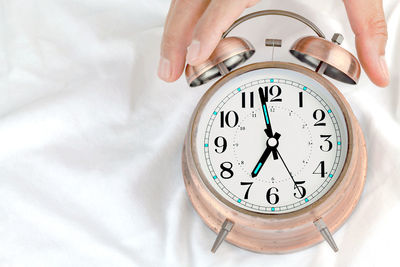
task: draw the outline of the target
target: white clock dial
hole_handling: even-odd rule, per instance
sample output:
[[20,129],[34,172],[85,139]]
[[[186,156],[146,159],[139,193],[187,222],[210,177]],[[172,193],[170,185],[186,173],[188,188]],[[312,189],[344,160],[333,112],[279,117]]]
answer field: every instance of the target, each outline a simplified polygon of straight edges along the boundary
[[287,213],[301,209],[313,203],[326,194],[338,178],[346,159],[348,142],[346,122],[339,106],[336,101],[322,85],[308,76],[292,70],[276,68],[266,68],[245,73],[228,81],[211,96],[200,111],[198,127],[196,129],[196,153],[205,182],[215,190],[221,197],[240,208],[259,213]]

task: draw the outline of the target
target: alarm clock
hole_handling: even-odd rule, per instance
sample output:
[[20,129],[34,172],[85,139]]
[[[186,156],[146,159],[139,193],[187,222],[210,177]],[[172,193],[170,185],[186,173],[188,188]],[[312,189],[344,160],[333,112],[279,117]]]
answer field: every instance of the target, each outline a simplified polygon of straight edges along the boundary
[[[244,249],[264,253],[285,253],[305,248],[326,240],[335,252],[339,250],[332,235],[349,217],[359,200],[365,181],[367,166],[367,156],[363,133],[347,101],[340,92],[325,76],[350,84],[356,84],[360,75],[360,64],[353,55],[340,46],[343,36],[335,33],[331,41],[327,40],[321,30],[309,20],[295,13],[279,10],[264,10],[241,17],[224,33],[220,42],[208,60],[199,66],[186,65],[186,78],[191,87],[201,85],[215,78],[220,77],[205,93],[195,109],[186,135],[182,156],[182,171],[187,192],[194,208],[209,228],[218,234],[211,250],[215,252],[224,240]],[[299,38],[291,47],[290,53],[311,68],[287,62],[269,61],[255,63],[236,68],[254,54],[255,50],[251,43],[244,38],[227,36],[232,29],[243,22],[256,17],[267,15],[280,15],[296,19],[312,29],[318,35]],[[282,40],[278,39],[265,39],[266,46],[280,47]]]

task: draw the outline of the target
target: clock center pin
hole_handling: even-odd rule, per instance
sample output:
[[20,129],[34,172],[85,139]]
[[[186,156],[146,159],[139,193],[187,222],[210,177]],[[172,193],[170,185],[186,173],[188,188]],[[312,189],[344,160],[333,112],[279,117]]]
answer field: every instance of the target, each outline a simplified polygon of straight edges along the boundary
[[272,147],[270,148],[274,148],[278,146],[278,140],[276,138],[272,137],[268,139],[267,142],[267,146]]

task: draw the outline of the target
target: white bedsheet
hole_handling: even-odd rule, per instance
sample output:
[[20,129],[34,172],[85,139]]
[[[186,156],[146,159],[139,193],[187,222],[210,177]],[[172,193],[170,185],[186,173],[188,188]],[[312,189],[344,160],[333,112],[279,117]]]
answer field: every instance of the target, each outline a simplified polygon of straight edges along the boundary
[[[189,89],[183,77],[170,85],[156,78],[160,39],[169,1],[157,0],[2,0],[0,9],[0,266],[260,266],[398,266],[400,230],[400,104],[400,3],[396,0],[384,1],[389,30],[387,57],[392,79],[389,88],[376,88],[363,73],[358,86],[350,86],[335,82],[348,99],[365,133],[369,156],[367,182],[360,202],[351,218],[334,236],[341,250],[336,254],[324,243],[299,252],[283,255],[264,255],[245,251],[227,243],[223,243],[215,255],[209,252],[216,235],[205,226],[189,202],[181,175],[181,148],[191,113],[207,86]],[[328,36],[340,31],[345,37],[344,47],[354,52],[353,37],[341,0],[262,1],[248,12],[267,8],[286,9],[306,16],[322,28]],[[247,27],[252,27],[251,33],[245,36],[260,49],[251,61],[270,60],[270,50],[261,46],[264,38],[284,38],[284,47],[276,50],[275,59],[294,61],[286,50],[292,41],[311,32],[297,22],[277,17],[239,28],[235,33],[245,35]]]

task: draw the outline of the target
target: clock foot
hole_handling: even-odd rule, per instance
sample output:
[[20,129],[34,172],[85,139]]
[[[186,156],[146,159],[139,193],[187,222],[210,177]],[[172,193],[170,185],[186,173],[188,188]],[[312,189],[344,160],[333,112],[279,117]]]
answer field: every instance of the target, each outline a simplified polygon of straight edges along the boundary
[[215,253],[218,248],[224,240],[228,234],[231,230],[234,224],[233,222],[227,219],[226,219],[222,225],[222,226],[212,247],[211,252]]
[[332,235],[326,225],[322,219],[323,218],[317,219],[319,220],[314,221],[314,224],[326,241],[334,251],[334,252],[338,252],[338,248],[332,236]]

